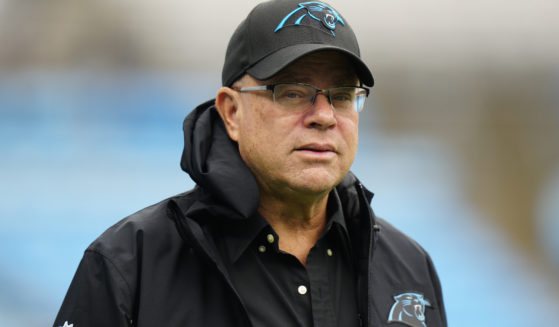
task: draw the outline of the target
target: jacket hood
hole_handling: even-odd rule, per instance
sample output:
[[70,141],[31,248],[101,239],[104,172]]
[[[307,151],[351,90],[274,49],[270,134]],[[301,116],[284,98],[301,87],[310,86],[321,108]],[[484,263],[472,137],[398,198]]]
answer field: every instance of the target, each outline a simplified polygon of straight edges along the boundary
[[216,199],[226,207],[231,208],[243,218],[249,217],[257,211],[259,200],[259,194],[257,184],[251,172],[241,159],[237,143],[230,139],[223,123],[216,109],[214,99],[200,105],[186,117],[183,124],[184,140],[184,147],[181,160],[181,168],[190,175],[193,181],[212,197]]

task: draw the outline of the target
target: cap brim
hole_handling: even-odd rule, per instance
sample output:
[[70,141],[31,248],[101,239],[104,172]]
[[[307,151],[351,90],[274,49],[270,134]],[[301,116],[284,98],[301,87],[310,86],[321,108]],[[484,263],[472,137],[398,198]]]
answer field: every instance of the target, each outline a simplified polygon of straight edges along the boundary
[[374,80],[372,74],[369,69],[361,59],[353,53],[341,48],[335,46],[320,44],[299,44],[283,48],[263,58],[247,70],[247,73],[259,80],[265,80],[270,78],[296,60],[304,56],[318,51],[329,50],[337,51],[346,55],[350,58],[355,67],[356,73],[363,84],[370,87],[374,86]]

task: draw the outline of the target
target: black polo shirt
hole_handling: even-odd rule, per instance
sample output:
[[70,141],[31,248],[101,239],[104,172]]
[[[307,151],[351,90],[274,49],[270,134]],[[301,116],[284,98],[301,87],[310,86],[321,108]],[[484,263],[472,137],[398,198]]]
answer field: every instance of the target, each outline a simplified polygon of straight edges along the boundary
[[228,268],[234,284],[239,293],[254,327],[276,327],[294,326],[309,327],[358,326],[355,284],[349,239],[338,195],[334,189],[329,196],[327,211],[327,224],[321,237],[310,251],[306,263],[306,267],[301,264],[296,257],[279,249],[278,245],[279,237],[265,219],[259,215],[245,221],[238,221],[225,231],[219,244],[225,260],[229,259]]

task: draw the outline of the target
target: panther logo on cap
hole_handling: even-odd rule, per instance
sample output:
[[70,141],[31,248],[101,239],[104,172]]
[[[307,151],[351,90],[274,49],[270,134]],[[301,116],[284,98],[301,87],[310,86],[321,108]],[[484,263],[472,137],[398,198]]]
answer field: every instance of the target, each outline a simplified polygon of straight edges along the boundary
[[396,322],[405,324],[412,327],[427,327],[425,320],[425,310],[426,306],[431,306],[430,302],[424,298],[423,294],[413,293],[404,293],[394,297],[395,302],[392,307],[389,314],[388,323]]
[[[342,25],[345,25],[340,15],[331,7],[323,3],[315,1],[299,3],[299,7],[288,14],[280,23],[277,27],[274,32],[276,32],[289,25],[305,25],[321,29],[321,26],[325,27],[334,37],[335,35],[334,31],[338,22]],[[318,24],[319,26],[313,25],[313,21],[322,23],[322,25]],[[305,20],[306,17],[311,18]]]

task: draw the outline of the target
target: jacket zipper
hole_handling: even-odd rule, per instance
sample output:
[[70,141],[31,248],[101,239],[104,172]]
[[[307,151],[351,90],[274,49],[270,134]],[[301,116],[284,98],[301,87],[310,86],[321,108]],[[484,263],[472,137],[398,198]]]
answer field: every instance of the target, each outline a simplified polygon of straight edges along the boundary
[[360,313],[359,318],[360,326],[372,326],[371,316],[372,317],[371,307],[372,298],[372,290],[369,290],[371,283],[369,276],[373,263],[373,256],[380,228],[376,223],[374,218],[375,216],[369,204],[369,201],[366,196],[364,188],[358,180],[355,184],[360,202],[360,226],[359,230],[361,234],[360,236],[361,242],[358,254],[358,291],[359,309]]
[[248,326],[252,326],[246,309],[238,293],[229,277],[225,268],[221,265],[219,261],[212,256],[209,249],[204,248],[200,241],[205,238],[201,229],[201,228],[194,230],[191,228],[180,208],[174,200],[170,200],[168,206],[172,220],[174,221],[178,232],[185,245],[204,256],[206,260],[214,264],[216,268],[221,274],[240,304],[243,309],[244,319],[247,325]]

